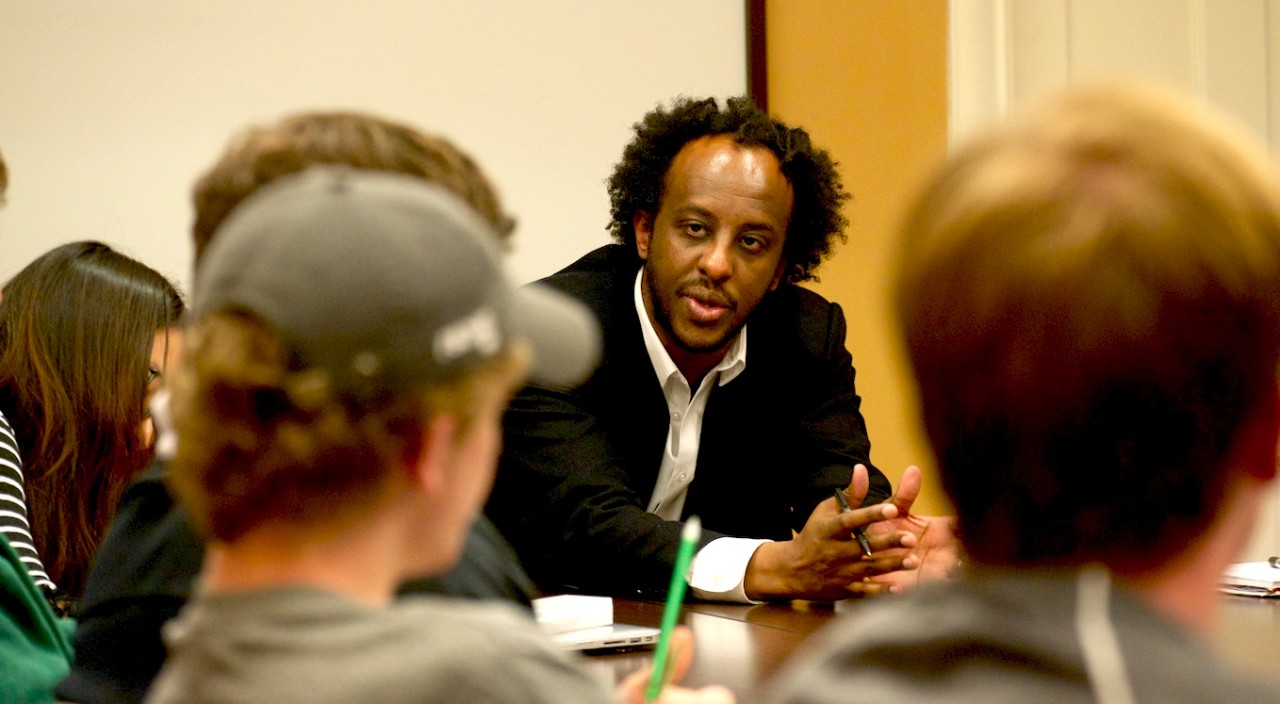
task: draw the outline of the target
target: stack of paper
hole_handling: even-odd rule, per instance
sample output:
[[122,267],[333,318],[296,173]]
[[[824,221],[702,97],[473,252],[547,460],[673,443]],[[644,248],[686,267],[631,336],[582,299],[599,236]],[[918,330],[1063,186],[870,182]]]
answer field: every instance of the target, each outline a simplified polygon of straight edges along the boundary
[[1280,570],[1266,561],[1237,563],[1229,565],[1222,576],[1220,586],[1221,591],[1232,594],[1268,597],[1280,596]]
[[613,606],[611,597],[574,595],[561,595],[534,599],[533,604],[536,621],[545,632],[554,634],[612,625],[613,621]]

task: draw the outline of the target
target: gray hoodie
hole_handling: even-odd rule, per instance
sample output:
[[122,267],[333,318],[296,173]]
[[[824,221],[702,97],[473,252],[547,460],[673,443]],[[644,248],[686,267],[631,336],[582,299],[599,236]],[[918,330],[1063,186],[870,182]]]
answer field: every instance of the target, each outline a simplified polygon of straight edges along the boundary
[[773,704],[840,704],[901,702],[962,704],[1124,702],[1142,704],[1280,702],[1280,685],[1261,683],[1224,670],[1204,644],[1123,589],[1112,586],[1103,571],[1084,572],[1024,571],[982,572],[951,582],[925,586],[903,597],[889,597],[859,604],[807,643],[804,651],[796,654],[765,700]]

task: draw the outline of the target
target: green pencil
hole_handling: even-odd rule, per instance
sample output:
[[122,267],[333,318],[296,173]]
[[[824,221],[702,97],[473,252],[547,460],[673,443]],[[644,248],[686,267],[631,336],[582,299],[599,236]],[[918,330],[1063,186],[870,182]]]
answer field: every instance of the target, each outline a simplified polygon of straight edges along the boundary
[[676,625],[686,589],[688,572],[692,557],[701,533],[700,519],[696,516],[691,516],[686,522],[682,531],[680,544],[664,609],[659,638],[655,653],[653,669],[646,693],[646,702],[652,702],[658,699],[665,683],[665,673],[670,647],[671,635]]

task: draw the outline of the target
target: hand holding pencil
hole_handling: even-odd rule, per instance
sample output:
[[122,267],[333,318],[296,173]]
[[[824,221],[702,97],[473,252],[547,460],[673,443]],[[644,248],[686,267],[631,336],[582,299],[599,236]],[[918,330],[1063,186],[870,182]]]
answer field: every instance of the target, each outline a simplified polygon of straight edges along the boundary
[[722,687],[709,687],[697,690],[692,690],[669,685],[681,678],[691,662],[693,651],[692,634],[687,628],[676,625],[684,598],[691,561],[701,534],[701,525],[697,516],[691,516],[682,529],[680,546],[673,569],[661,626],[661,632],[654,656],[654,664],[649,670],[636,673],[624,680],[618,691],[620,698],[628,704],[731,704],[735,701],[732,693]]
[[[735,704],[736,698],[727,688],[720,686],[710,686],[694,689],[677,685],[692,663],[694,648],[693,634],[686,626],[678,626],[673,630],[670,642],[670,658],[666,670],[668,683],[662,689],[656,704]],[[652,671],[647,668],[628,675],[618,687],[617,692],[619,700],[625,704],[645,704],[647,688]]]

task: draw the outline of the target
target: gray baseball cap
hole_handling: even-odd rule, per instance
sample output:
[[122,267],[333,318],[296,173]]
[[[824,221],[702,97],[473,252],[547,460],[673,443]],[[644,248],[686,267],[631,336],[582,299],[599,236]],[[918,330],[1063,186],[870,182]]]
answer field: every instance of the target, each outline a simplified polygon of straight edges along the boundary
[[360,397],[413,389],[457,374],[500,351],[511,337],[524,338],[533,349],[532,380],[546,385],[568,386],[581,382],[599,362],[599,328],[590,311],[577,301],[544,285],[514,286],[504,273],[494,231],[453,193],[421,179],[395,174],[323,166],[271,184],[241,203],[220,227],[197,270],[192,310],[195,317],[227,309],[247,310],[270,324],[306,365],[327,369],[337,390]]

